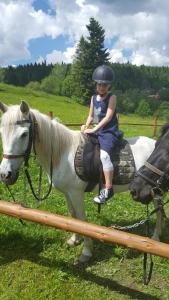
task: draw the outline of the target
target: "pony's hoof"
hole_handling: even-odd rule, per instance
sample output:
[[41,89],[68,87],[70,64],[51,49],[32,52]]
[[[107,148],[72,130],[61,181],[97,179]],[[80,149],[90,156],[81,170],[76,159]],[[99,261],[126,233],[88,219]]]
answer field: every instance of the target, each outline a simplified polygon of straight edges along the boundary
[[81,240],[80,239],[76,240],[74,240],[70,238],[70,239],[67,240],[67,244],[72,247],[75,246],[79,245],[81,242]]
[[79,259],[75,260],[74,262],[74,266],[81,267],[79,266],[84,266],[86,264],[91,260],[92,256],[82,255],[84,254],[82,254]]
[[79,263],[87,263],[91,260],[92,256],[82,254],[79,259]]

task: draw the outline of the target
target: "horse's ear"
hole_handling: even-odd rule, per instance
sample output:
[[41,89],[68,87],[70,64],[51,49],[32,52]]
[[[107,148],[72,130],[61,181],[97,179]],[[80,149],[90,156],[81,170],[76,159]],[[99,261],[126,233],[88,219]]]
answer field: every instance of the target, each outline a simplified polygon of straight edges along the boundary
[[1,102],[0,103],[0,109],[2,113],[4,113],[8,110],[8,106]]
[[21,101],[20,108],[21,112],[24,114],[28,114],[29,110],[29,106],[28,105],[25,101]]

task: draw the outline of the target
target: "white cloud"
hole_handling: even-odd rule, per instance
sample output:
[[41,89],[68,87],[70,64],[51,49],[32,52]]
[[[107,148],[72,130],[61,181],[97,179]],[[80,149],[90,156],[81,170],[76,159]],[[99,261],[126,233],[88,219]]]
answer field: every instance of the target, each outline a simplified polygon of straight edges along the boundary
[[128,58],[124,57],[122,50],[123,49],[111,49],[113,50],[109,50],[110,54],[110,61],[112,62],[127,63],[127,59]]
[[[38,59],[45,59],[49,62],[57,62],[62,61],[67,62],[71,62],[75,47],[81,35],[87,36],[87,31],[86,26],[89,22],[89,17],[95,17],[103,27],[105,31],[106,40],[111,44],[112,38],[118,37],[116,42],[111,48],[109,45],[110,51],[111,61],[125,62],[129,59],[133,64],[162,65],[169,65],[169,37],[167,28],[169,28],[169,17],[168,19],[169,4],[168,0],[134,0],[114,0],[110,1],[92,0],[48,0],[51,10],[56,13],[50,14],[46,13],[41,10],[36,11],[33,6],[34,0],[0,0],[0,64],[4,65],[20,59],[27,59],[31,57],[29,50],[29,44],[30,40],[45,36],[49,36],[54,39],[63,34],[68,40],[68,46],[70,41],[73,47],[68,47],[62,52],[56,49],[44,57]],[[125,49],[130,49],[130,55],[126,59]]]
[[169,56],[166,56],[161,53],[155,49],[151,48],[150,48],[148,53],[147,54],[147,49],[143,49],[139,51],[135,52],[133,52],[131,60],[133,64],[139,65],[143,65],[143,64],[147,65],[158,66],[165,65],[169,65]]
[[62,52],[57,50],[52,51],[51,53],[46,56],[46,60],[47,64],[54,63],[52,64],[56,63],[60,63],[64,62],[67,63],[71,63],[73,58],[73,56],[75,53],[75,47],[69,47],[65,50],[67,51]]
[[61,33],[61,29],[55,25],[55,17],[46,14],[40,10],[39,11],[35,11],[31,4],[31,1],[27,0],[22,1],[18,0],[14,1],[0,1],[0,29],[1,27],[0,35],[0,39],[1,43],[0,48],[0,64],[3,65],[8,64],[8,61],[12,61],[22,59],[26,59],[30,58],[30,53],[28,49],[29,41],[36,38],[42,37],[45,35],[49,35],[53,38],[57,37]]

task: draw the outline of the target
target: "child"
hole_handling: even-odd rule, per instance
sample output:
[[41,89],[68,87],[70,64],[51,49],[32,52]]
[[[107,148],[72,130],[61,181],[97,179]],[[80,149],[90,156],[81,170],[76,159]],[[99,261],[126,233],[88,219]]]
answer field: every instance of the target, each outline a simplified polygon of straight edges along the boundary
[[[98,137],[99,142],[100,146],[100,157],[103,167],[103,171],[105,178],[105,188],[100,191],[100,195],[94,198],[94,202],[101,204],[105,203],[109,199],[113,196],[113,189],[112,185],[113,175],[113,165],[110,157],[112,154],[112,150],[122,135],[122,132],[118,130],[118,121],[116,111],[116,96],[109,92],[109,89],[114,78],[114,72],[109,66],[105,65],[101,65],[94,70],[92,77],[93,80],[97,83],[96,88],[97,94],[92,96],[91,99],[89,114],[85,125],[82,124],[81,131],[87,134],[91,134]],[[95,126],[90,130],[89,126],[92,122]]]

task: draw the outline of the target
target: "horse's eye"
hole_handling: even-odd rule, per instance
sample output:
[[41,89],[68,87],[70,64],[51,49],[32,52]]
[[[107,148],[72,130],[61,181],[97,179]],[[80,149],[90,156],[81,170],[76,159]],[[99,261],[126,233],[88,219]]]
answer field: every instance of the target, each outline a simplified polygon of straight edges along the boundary
[[22,139],[27,137],[28,133],[26,132],[25,132],[21,134],[21,137]]

